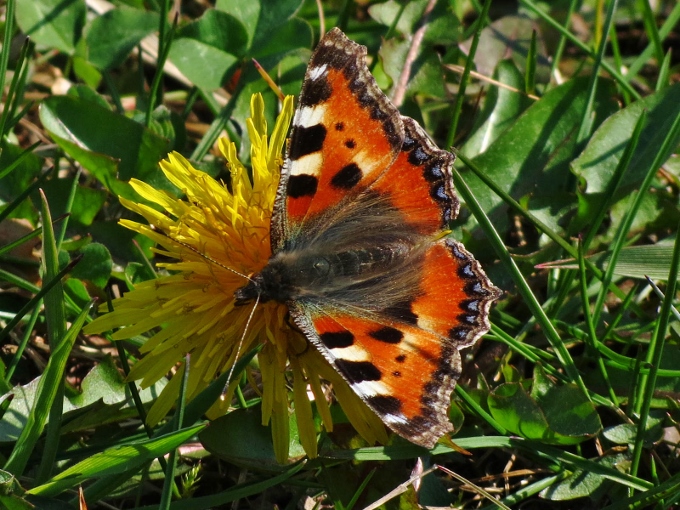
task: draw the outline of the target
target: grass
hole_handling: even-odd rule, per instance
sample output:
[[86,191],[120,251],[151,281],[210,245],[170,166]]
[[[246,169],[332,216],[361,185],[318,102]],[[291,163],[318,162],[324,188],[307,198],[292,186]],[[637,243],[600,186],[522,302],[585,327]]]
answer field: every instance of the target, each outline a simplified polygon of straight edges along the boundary
[[[248,11],[237,0],[216,3],[185,2],[176,18],[170,2],[125,2],[105,13],[84,2],[10,0],[0,8],[5,20],[0,68],[3,109],[0,118],[0,267],[1,383],[0,420],[1,505],[10,508],[73,508],[79,504],[79,487],[88,508],[240,508],[259,507],[416,508],[416,504],[462,508],[676,508],[680,499],[680,473],[677,455],[680,408],[680,352],[674,303],[680,258],[678,199],[680,164],[675,154],[680,138],[680,90],[676,46],[680,8],[675,2],[622,1],[504,2],[374,2],[370,4],[253,0]],[[191,399],[186,376],[197,361],[183,354],[176,367],[177,405],[156,425],[144,420],[167,380],[143,388],[123,378],[136,363],[148,334],[121,341],[80,331],[96,314],[94,305],[164,273],[149,239],[116,225],[119,218],[140,220],[119,206],[118,196],[133,200],[132,177],[178,195],[157,165],[170,151],[178,151],[207,173],[226,180],[224,161],[215,143],[224,135],[234,142],[240,160],[249,163],[248,116],[251,95],[263,93],[266,119],[273,126],[278,100],[251,63],[255,58],[286,94],[298,94],[312,46],[324,30],[336,25],[368,48],[371,70],[382,87],[444,147],[456,144],[455,188],[464,205],[452,228],[505,294],[491,312],[492,331],[464,356],[464,372],[454,394],[450,414],[456,432],[429,452],[398,438],[374,447],[361,439],[335,403],[328,410],[336,424],[332,434],[319,427],[322,405],[311,406],[320,456],[305,459],[295,422],[274,432],[290,439],[290,463],[278,463],[271,431],[261,425],[256,351],[240,354],[235,375],[247,368],[248,377],[236,378],[233,411],[207,425],[206,412],[220,398],[228,373]],[[290,382],[291,392],[304,393],[306,387]]]

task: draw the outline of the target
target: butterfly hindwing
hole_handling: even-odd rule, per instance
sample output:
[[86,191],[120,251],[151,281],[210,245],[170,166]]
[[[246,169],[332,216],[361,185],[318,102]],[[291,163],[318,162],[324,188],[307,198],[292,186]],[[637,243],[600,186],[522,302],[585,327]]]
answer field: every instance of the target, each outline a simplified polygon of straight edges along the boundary
[[412,442],[431,449],[438,438],[452,430],[447,411],[450,403],[450,395],[460,374],[460,356],[457,349],[437,336],[410,325],[394,322],[380,322],[353,315],[332,312],[296,321],[314,344],[349,384],[352,389],[391,429]]
[[273,236],[275,244],[297,234],[304,226],[306,219],[322,214],[337,204],[350,194],[356,193],[370,185],[385,168],[389,167],[401,149],[404,137],[403,128],[398,111],[380,90],[365,64],[366,48],[351,41],[338,29],[333,29],[323,38],[312,57],[304,80],[297,110],[293,119],[287,156],[279,185],[273,223]]
[[488,314],[491,303],[499,297],[499,292],[482,272],[478,263],[454,240],[445,238],[430,244],[423,255],[419,269],[420,283],[413,288],[410,297],[381,310],[349,313],[330,304],[310,307],[300,303],[291,304],[291,314],[298,326],[344,378],[355,392],[390,428],[410,441],[429,448],[443,435],[451,430],[447,412],[452,392],[460,372],[460,349],[471,345],[489,329]]

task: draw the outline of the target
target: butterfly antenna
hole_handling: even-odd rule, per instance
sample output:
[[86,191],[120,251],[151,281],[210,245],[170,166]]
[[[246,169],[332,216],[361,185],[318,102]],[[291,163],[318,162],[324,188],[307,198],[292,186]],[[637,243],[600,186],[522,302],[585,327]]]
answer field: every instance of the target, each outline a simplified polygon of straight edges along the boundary
[[[184,242],[170,236],[165,232],[161,229],[158,229],[162,231],[165,236],[172,241],[184,247],[193,252],[199,256],[215,265],[223,269],[239,276],[249,281],[253,280],[247,275],[239,272],[223,264],[209,256],[192,246]],[[152,225],[155,230],[157,227]]]
[[260,301],[260,294],[258,294],[251,309],[242,334],[237,346],[236,354],[233,362],[231,366],[223,389],[220,398],[221,400],[225,400],[227,391],[233,375],[236,363],[239,359],[242,347],[244,343],[247,334],[256,309]]

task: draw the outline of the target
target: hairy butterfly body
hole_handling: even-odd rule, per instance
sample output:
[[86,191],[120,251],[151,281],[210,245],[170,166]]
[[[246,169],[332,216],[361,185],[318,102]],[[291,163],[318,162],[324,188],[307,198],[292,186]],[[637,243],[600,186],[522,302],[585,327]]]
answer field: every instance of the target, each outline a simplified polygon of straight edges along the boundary
[[459,350],[472,344],[489,329],[488,314],[491,303],[501,295],[463,245],[443,235],[448,222],[456,216],[459,208],[451,177],[453,154],[438,149],[414,120],[402,115],[377,86],[365,63],[366,48],[351,41],[337,28],[325,35],[310,60],[293,123],[273,213],[271,232],[273,255],[264,269],[236,293],[236,303],[243,304],[254,299],[279,301],[288,305],[292,320],[362,399],[392,430],[414,443],[431,448],[441,436],[452,430],[447,413],[450,397],[461,370]]

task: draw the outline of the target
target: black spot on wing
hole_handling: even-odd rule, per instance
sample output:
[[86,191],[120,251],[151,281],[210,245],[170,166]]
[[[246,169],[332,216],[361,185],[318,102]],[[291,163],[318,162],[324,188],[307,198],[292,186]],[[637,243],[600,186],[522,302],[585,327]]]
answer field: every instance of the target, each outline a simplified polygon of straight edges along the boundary
[[412,300],[404,301],[383,310],[382,313],[391,318],[399,320],[413,325],[417,325],[418,319],[418,315],[412,311]]
[[331,179],[330,184],[335,188],[347,190],[351,189],[358,184],[363,176],[363,173],[359,167],[359,166],[354,163],[350,163],[337,172]]
[[299,105],[302,107],[313,107],[326,101],[331,97],[332,89],[326,77],[327,76],[321,76],[314,80],[308,78],[305,82],[299,98]]
[[353,361],[345,360],[341,358],[337,358],[334,363],[338,369],[347,379],[351,383],[359,383],[365,381],[376,381],[381,379],[381,372],[373,363],[366,361]]
[[325,127],[321,124],[317,124],[309,127],[299,126],[294,126],[292,133],[289,152],[288,156],[290,160],[294,161],[312,153],[320,151],[325,140],[327,132]]
[[326,332],[319,335],[320,338],[323,344],[329,349],[344,348],[352,346],[354,342],[354,335],[347,331],[342,331],[340,332]]
[[405,362],[406,358],[406,355],[402,354],[397,356],[396,355],[395,360],[396,362],[401,363]]
[[312,196],[316,194],[318,183],[318,179],[314,176],[306,174],[302,174],[298,175],[291,175],[289,178],[286,191],[288,196],[292,198],[299,198],[305,196]]
[[354,149],[356,146],[356,142],[352,139],[347,139],[344,143],[345,146],[350,149]]
[[366,400],[367,404],[377,412],[381,414],[390,415],[397,415],[401,414],[402,405],[398,398],[392,396],[378,395],[367,397]]
[[403,338],[403,333],[399,330],[392,327],[386,326],[377,330],[369,332],[368,335],[373,338],[380,341],[391,344],[396,344],[400,343]]

